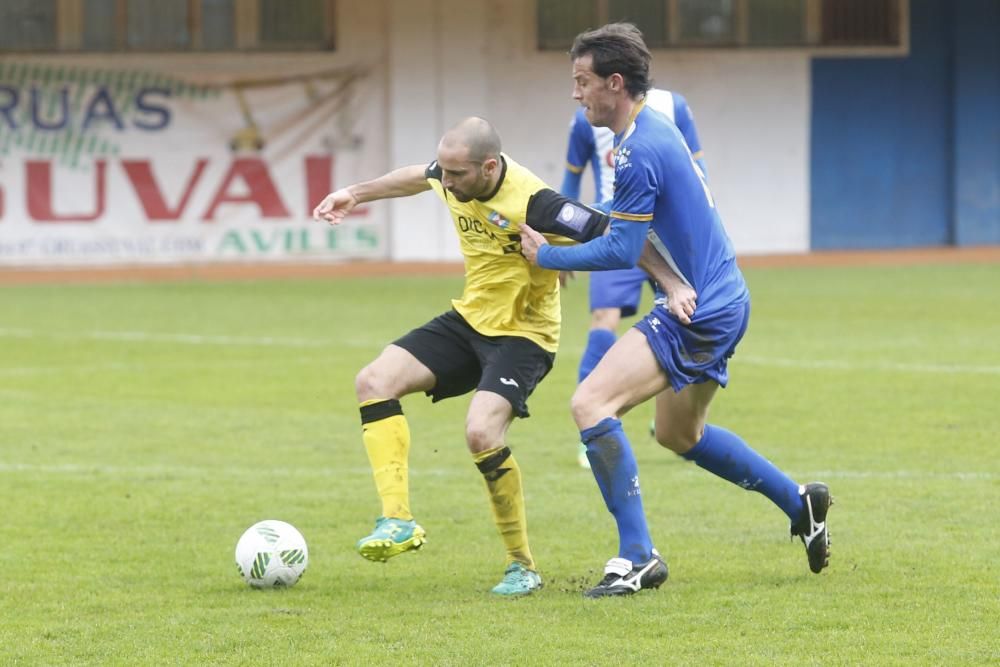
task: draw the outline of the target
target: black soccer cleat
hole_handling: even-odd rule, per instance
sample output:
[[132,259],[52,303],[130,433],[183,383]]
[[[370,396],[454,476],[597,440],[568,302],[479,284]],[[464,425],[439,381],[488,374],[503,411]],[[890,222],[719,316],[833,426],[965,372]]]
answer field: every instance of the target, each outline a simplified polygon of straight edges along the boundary
[[595,598],[631,595],[643,589],[656,589],[668,579],[668,567],[658,552],[654,548],[651,558],[644,563],[635,565],[629,560],[617,557],[609,560],[605,567],[605,577],[594,587],[583,593],[586,598]]
[[834,503],[826,484],[816,482],[799,487],[799,493],[803,500],[804,509],[802,516],[799,521],[791,526],[791,535],[800,537],[806,549],[810,569],[814,573],[819,573],[829,564],[830,548],[830,536],[826,521],[828,509]]

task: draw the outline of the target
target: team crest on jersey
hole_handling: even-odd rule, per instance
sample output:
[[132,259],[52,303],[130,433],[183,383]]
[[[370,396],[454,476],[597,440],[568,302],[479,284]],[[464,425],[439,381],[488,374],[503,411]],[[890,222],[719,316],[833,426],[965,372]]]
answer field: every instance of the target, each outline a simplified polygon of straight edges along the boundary
[[616,171],[623,170],[632,166],[630,159],[631,149],[627,145],[619,148],[614,158]]
[[501,228],[505,229],[510,225],[510,221],[502,217],[497,211],[492,211],[488,214],[487,218],[489,222]]

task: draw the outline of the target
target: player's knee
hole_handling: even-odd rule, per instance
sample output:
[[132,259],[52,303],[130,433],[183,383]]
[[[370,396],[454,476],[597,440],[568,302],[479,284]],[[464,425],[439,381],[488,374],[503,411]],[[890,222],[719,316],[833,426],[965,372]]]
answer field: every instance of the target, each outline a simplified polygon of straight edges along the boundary
[[379,398],[388,398],[393,397],[389,385],[389,374],[382,371],[379,364],[376,360],[361,369],[355,378],[355,389],[358,400],[363,401]]
[[608,308],[594,309],[591,314],[591,329],[606,329],[615,332],[620,322],[620,310],[616,308],[606,309]]
[[478,420],[468,420],[466,424],[466,440],[470,452],[475,453],[481,452],[502,445],[502,434],[495,428],[484,421]]
[[593,425],[602,418],[608,415],[595,416],[599,414],[597,397],[588,387],[586,383],[578,386],[572,397],[570,402],[571,412],[576,423],[581,430],[589,427]]
[[682,454],[692,449],[699,439],[699,435],[690,429],[677,428],[673,425],[662,426],[657,424],[655,428],[655,439],[661,446],[672,451],[677,454]]

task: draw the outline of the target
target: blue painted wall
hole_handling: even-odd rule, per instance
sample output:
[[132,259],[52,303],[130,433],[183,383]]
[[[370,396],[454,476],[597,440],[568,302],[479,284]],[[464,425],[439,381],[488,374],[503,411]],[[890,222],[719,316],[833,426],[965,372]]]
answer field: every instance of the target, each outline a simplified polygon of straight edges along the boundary
[[814,249],[907,247],[961,243],[1000,243],[1000,203],[996,200],[1000,179],[1000,62],[997,57],[1000,29],[1000,3],[995,0],[911,0],[910,55],[899,58],[815,58],[812,64],[811,178],[811,244]]
[[955,158],[953,183],[954,201],[953,220],[954,240],[959,245],[1000,243],[1000,0],[963,0],[956,6],[956,35],[954,100]]

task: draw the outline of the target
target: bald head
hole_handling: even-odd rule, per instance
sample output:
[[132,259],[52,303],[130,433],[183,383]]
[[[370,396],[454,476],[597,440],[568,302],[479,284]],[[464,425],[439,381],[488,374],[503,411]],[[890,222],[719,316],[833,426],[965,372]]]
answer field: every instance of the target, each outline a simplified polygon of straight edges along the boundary
[[467,151],[465,160],[481,163],[491,159],[500,160],[501,144],[499,135],[491,123],[480,117],[473,116],[466,118],[447,131],[443,136],[440,142],[440,148],[449,151]]
[[503,171],[500,139],[494,127],[485,119],[478,117],[470,117],[463,120],[446,132],[438,143],[437,162],[442,171],[442,186],[459,201],[467,202],[475,198],[488,197],[497,190]]

